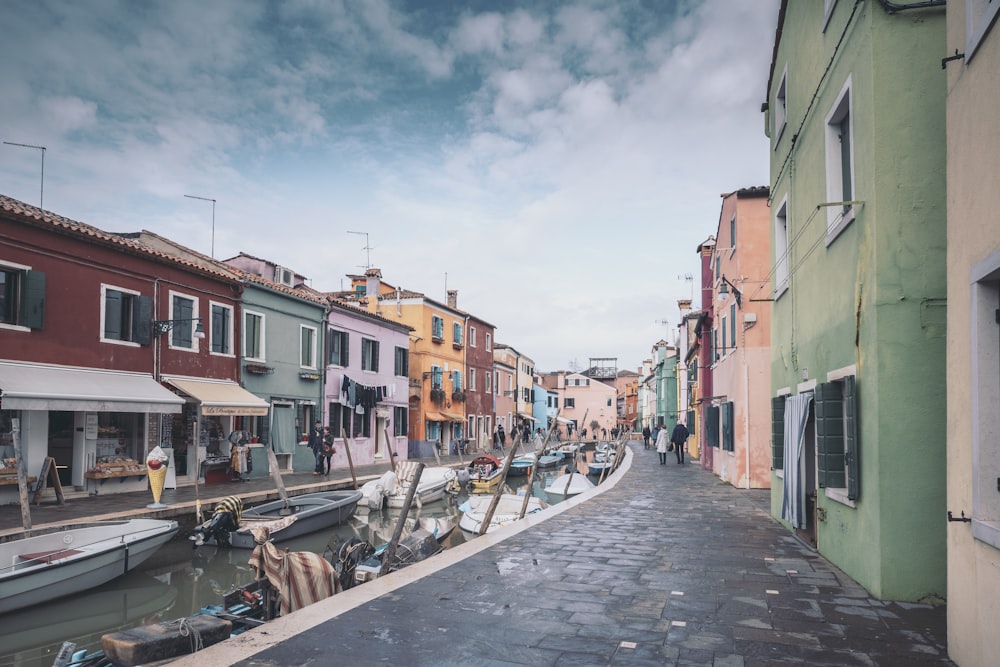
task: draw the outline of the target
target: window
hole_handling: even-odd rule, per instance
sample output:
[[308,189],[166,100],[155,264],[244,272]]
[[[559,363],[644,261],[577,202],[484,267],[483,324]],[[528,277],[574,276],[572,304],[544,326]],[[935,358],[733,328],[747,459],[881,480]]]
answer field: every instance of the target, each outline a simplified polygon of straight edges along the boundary
[[328,331],[328,350],[329,348],[328,361],[330,365],[345,367],[349,366],[349,358],[348,354],[349,350],[349,333],[331,328]]
[[43,325],[45,292],[45,274],[19,265],[0,265],[0,325],[18,326],[33,329],[41,329]]
[[493,385],[492,380],[493,380],[492,373],[488,372],[484,374],[485,386],[484,391],[487,393],[491,393],[493,389]]
[[103,314],[102,341],[118,341],[144,344],[149,342],[151,337],[152,301],[149,297],[141,297],[138,292],[102,285],[103,299]]
[[329,405],[329,424],[335,438],[342,438],[344,434],[351,434],[351,422],[352,410],[345,405],[332,401]]
[[965,62],[968,64],[972,59],[978,48],[991,29],[1000,11],[1000,3],[995,0],[966,0],[966,24],[967,28],[966,37]]
[[730,221],[730,248],[735,250],[736,244],[736,215],[734,214]]
[[826,487],[826,496],[852,505],[858,499],[860,490],[858,429],[857,424],[858,399],[855,375],[846,375],[840,379],[817,385],[815,389],[815,408],[818,487]]
[[302,325],[300,327],[300,366],[303,368],[312,369],[316,369],[316,328]]
[[469,346],[475,349],[476,345],[476,328],[469,326]]
[[721,351],[720,356],[725,357],[727,350],[727,317],[723,316],[721,319],[721,327],[720,325],[722,342],[721,343]]
[[443,389],[443,376],[442,369],[436,365],[432,365],[431,370],[431,389]]
[[720,410],[719,406],[711,405],[706,408],[706,422],[705,426],[706,440],[709,446],[716,448],[720,446],[719,430],[720,424]]
[[608,398],[606,402],[606,406],[609,407],[613,406],[612,405],[612,398]]
[[471,392],[476,390],[476,368],[469,368],[469,377],[468,388]]
[[440,440],[441,433],[440,422],[430,421],[425,421],[426,425],[425,429],[427,440]]
[[443,329],[444,331],[444,319],[434,314],[432,317],[432,340],[439,342],[444,341]]
[[734,435],[734,403],[730,401],[725,403],[721,406],[721,421],[722,433],[721,444],[723,450],[732,452],[735,450]]
[[379,368],[379,341],[366,338],[362,338],[362,361],[361,366],[363,371],[378,372]]
[[400,347],[394,347],[394,374],[399,377],[407,377],[409,372],[408,367],[408,348]]
[[1000,369],[997,361],[1000,348],[1000,327],[996,314],[1000,308],[1000,252],[995,251],[974,267],[971,275],[972,294],[970,331],[967,335],[971,350],[971,395],[972,434],[971,438],[972,494],[972,531],[975,538],[1000,549],[1000,490],[997,486],[1000,475],[1000,442],[996,435],[1000,430],[1000,412],[995,408],[1000,402]]
[[232,343],[233,329],[232,324],[233,308],[220,304],[212,303],[210,307],[211,315],[211,353],[232,355]]
[[[853,146],[851,112],[851,79],[849,76],[826,120],[826,182],[828,203],[847,202],[852,200],[854,196]],[[854,207],[848,204],[838,206],[827,206],[827,245],[854,219]]]
[[198,305],[198,299],[172,293],[171,295],[169,319],[176,320],[169,332],[170,338],[170,348],[197,350],[196,340],[193,336],[195,324],[193,320],[196,316]]
[[453,325],[453,347],[461,347],[463,344],[463,329],[460,323],[455,322]]
[[730,327],[730,334],[731,346],[735,352],[737,345],[737,322],[736,303],[730,305],[730,313],[729,317]]
[[[354,438],[367,438],[371,436],[371,432],[372,412],[370,408],[360,406],[353,411],[353,430],[352,434]],[[359,407],[364,412],[358,412]]]
[[487,351],[492,351],[492,335],[489,333],[486,334],[485,343],[485,347]]
[[405,437],[408,433],[408,408],[405,406],[394,406],[393,411],[393,435],[399,437]]
[[789,250],[788,243],[787,196],[779,203],[775,217],[775,295],[778,296],[788,288],[788,254]]
[[568,409],[571,408],[575,408],[575,398],[573,397],[566,397],[564,400],[564,407]]
[[248,359],[262,362],[266,360],[264,337],[264,315],[251,311],[244,311],[243,342],[243,356]]
[[773,145],[776,147],[781,138],[786,125],[787,115],[786,90],[787,90],[787,65],[786,65],[775,93],[774,108],[774,122]]
[[452,371],[452,375],[453,391],[462,391],[462,373],[457,370]]

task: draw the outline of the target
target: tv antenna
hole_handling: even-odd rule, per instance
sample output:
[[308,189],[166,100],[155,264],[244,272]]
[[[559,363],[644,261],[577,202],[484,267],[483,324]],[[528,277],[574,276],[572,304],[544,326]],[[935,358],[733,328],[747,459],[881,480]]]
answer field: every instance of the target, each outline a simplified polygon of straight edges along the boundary
[[365,245],[363,249],[366,251],[366,265],[363,267],[367,270],[371,268],[370,256],[370,252],[371,248],[369,242],[369,234],[366,232],[348,231],[349,234],[362,235],[366,237]]
[[670,325],[669,320],[665,319],[655,320],[654,324],[663,325],[666,331],[666,335],[665,340],[669,338],[670,329]]

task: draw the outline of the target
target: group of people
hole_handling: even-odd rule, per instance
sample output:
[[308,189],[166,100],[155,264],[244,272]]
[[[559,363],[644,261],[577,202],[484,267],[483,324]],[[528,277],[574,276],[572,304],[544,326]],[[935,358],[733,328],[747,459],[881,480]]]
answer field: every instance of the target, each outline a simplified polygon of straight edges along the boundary
[[683,423],[678,422],[671,433],[665,428],[655,428],[651,430],[649,426],[644,426],[642,432],[644,448],[649,449],[651,437],[658,455],[660,464],[665,465],[667,458],[667,452],[675,451],[678,465],[684,463],[684,449],[688,438],[690,434]]
[[331,469],[331,460],[333,455],[336,451],[334,447],[334,438],[329,427],[323,427],[321,421],[317,420],[308,438],[308,446],[313,452],[316,459],[315,468],[313,474],[320,475],[329,476]]

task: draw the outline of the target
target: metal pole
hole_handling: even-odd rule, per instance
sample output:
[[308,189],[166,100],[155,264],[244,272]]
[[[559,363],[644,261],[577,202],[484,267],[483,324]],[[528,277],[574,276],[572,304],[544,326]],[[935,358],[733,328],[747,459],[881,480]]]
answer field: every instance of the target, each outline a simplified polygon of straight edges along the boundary
[[210,201],[212,204],[212,217],[211,240],[211,256],[214,260],[214,247],[215,225],[215,208],[216,200],[212,198],[208,198],[199,196],[187,195],[185,193],[184,197],[206,201]]
[[39,209],[44,209],[44,160],[46,147],[5,141],[3,143],[7,145],[30,148],[41,150],[41,174],[40,197]]

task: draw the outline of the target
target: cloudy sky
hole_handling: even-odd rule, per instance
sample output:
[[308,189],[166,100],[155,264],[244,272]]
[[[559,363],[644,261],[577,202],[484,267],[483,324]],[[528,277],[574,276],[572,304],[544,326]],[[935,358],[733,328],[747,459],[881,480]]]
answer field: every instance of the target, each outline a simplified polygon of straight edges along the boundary
[[[684,274],[698,275],[697,245],[716,232],[722,193],[769,182],[762,112],[779,0],[554,0],[542,2],[367,0],[76,1],[4,0],[0,5],[0,141],[44,146],[44,208],[109,231],[150,230],[222,260],[243,251],[294,268],[320,290],[341,290],[347,275],[378,266],[387,282],[445,301],[447,289],[459,290],[459,306],[497,326],[496,338],[531,357],[542,371],[586,366],[590,357],[617,357],[619,368],[635,369],[678,320],[677,300],[699,295]],[[41,150],[0,144],[0,192],[37,206],[41,197]],[[211,204],[184,195],[216,199],[213,243]]]

